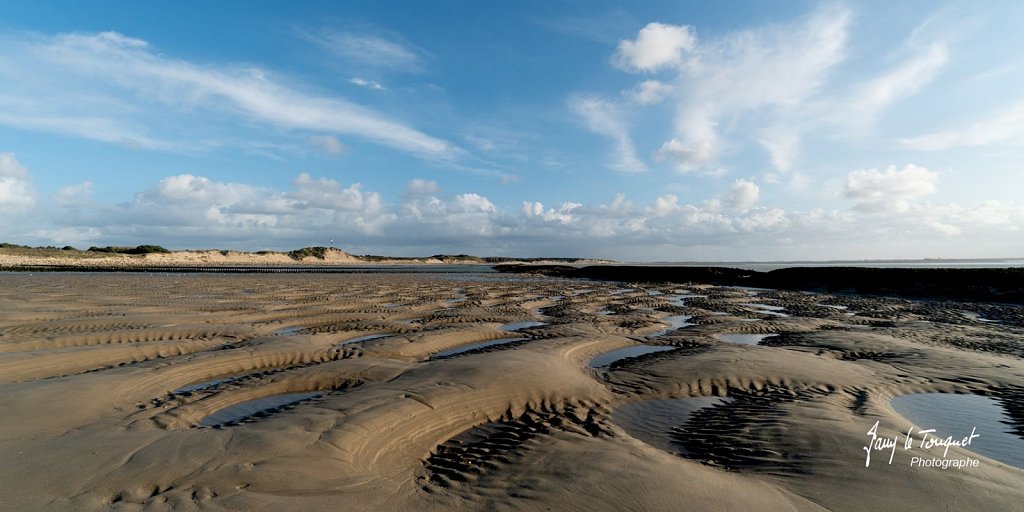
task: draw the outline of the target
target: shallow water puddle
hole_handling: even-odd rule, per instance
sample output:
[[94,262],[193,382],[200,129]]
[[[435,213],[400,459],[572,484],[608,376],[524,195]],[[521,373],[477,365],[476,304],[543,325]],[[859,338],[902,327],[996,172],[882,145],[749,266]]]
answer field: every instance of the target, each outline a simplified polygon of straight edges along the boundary
[[678,348],[673,346],[663,346],[645,345],[639,345],[627,347],[604,353],[594,357],[590,362],[588,366],[593,369],[605,367],[610,365],[615,362],[626,359],[633,358],[652,353],[671,350]]
[[[1024,438],[1010,432],[1011,419],[997,399],[985,396],[942,393],[919,393],[894,397],[891,401],[893,409],[921,429],[936,429],[935,436],[943,438],[951,436],[955,439],[960,439],[971,434],[973,428],[977,436],[966,449],[1019,468],[1024,468]],[[915,439],[920,439],[921,435],[915,435]]]
[[520,322],[516,322],[503,325],[500,329],[504,331],[516,331],[529,328],[543,326],[548,324],[546,322],[534,321],[522,321]]
[[673,315],[661,319],[662,322],[667,322],[670,326],[670,327],[661,331],[648,335],[648,337],[658,337],[680,328],[695,325],[687,321],[693,316],[687,315]]
[[771,305],[760,303],[742,303],[741,306],[754,308],[758,313],[783,317],[788,317],[791,315],[781,312],[785,310],[785,307]]
[[291,327],[287,327],[275,330],[272,333],[272,335],[277,336],[287,336],[296,334],[306,328],[303,326],[295,326]]
[[685,450],[673,438],[674,430],[685,424],[696,411],[729,402],[731,398],[715,397],[694,397],[688,398],[648,400],[626,404],[615,409],[611,415],[611,420],[633,437],[661,450],[678,455],[685,455]]
[[393,336],[389,334],[372,334],[370,335],[366,335],[350,339],[344,340],[336,344],[336,346],[340,346],[365,341],[384,338]]
[[757,345],[765,339],[776,335],[776,333],[767,333],[765,334],[719,334],[715,336],[725,342],[746,345]]
[[214,379],[192,384],[178,388],[172,391],[172,394],[181,394],[206,389],[230,381],[248,373],[238,373],[220,377]]
[[480,342],[445,350],[437,353],[432,356],[432,359],[440,359],[449,357],[474,350],[521,341],[529,340],[529,338],[519,337],[517,338],[504,338]]
[[223,408],[207,416],[200,421],[200,426],[212,426],[235,422],[253,416],[262,412],[276,409],[288,405],[320,396],[324,393],[316,390],[315,392],[292,393],[277,395],[255,399]]

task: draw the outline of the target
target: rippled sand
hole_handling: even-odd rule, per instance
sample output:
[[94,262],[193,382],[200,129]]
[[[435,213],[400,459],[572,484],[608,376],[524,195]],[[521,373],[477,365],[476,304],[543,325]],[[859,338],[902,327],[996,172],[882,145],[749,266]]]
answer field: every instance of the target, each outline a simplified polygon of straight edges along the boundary
[[[698,284],[646,285],[503,276],[375,275],[231,275],[3,274],[0,285],[0,510],[22,510],[899,510],[1018,510],[1024,499],[1024,471],[954,447],[949,456],[981,458],[981,467],[968,469],[910,468],[904,453],[891,465],[876,460],[865,468],[866,431],[877,421],[888,436],[910,425],[888,405],[894,395],[916,392],[986,393],[1005,402],[1020,427],[1024,391],[1024,314],[1020,306],[972,305],[712,287]],[[616,407],[648,399],[730,396],[654,437],[678,443],[680,450],[661,450],[632,436],[612,419]],[[674,347],[591,369],[594,356],[642,344]],[[728,343],[732,334],[766,335],[758,345]],[[635,423],[663,429],[672,422],[668,416]]]

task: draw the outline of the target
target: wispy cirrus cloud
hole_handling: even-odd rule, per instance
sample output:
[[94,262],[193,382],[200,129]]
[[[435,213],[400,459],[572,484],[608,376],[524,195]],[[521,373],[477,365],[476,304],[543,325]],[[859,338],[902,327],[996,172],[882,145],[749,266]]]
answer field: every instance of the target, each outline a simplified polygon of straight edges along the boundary
[[375,90],[380,90],[382,91],[387,89],[384,85],[379,82],[359,77],[354,77],[349,79],[349,83],[359,86]]
[[[52,36],[25,35],[0,39],[0,54],[5,64],[0,71],[0,123],[23,128],[52,132],[148,149],[171,150],[203,145],[187,138],[197,116],[212,130],[221,127],[225,132],[241,127],[269,132],[282,129],[354,136],[432,160],[451,160],[464,151],[452,143],[424,132],[339,96],[308,93],[304,88],[262,69],[235,65],[211,66],[170,58],[143,41],[112,32],[93,34],[77,33]],[[173,120],[183,120],[177,132],[167,126]]]
[[[644,76],[644,80],[621,94],[627,101],[615,103],[616,119],[625,119],[646,106],[666,101],[674,112],[671,132],[658,141],[639,141],[641,146],[658,148],[652,155],[655,162],[671,162],[678,172],[717,177],[725,172],[719,162],[730,153],[740,152],[754,144],[766,151],[774,171],[765,175],[768,181],[803,186],[806,176],[792,173],[800,158],[806,133],[854,140],[865,135],[894,105],[923,91],[946,69],[950,59],[949,44],[943,31],[915,29],[880,62],[851,76],[843,66],[849,58],[855,13],[843,5],[824,5],[799,18],[703,37],[694,26],[651,22],[638,31],[633,38],[621,39],[611,57],[612,66],[623,71]],[[634,143],[627,126],[620,122],[613,139],[616,154],[621,154],[624,140]],[[935,144],[944,134],[930,139],[906,141],[906,146]],[[1009,122],[997,120],[978,131],[996,132]]]
[[301,38],[316,45],[333,57],[349,62],[371,67],[406,72],[420,71],[423,66],[423,60],[427,52],[396,37],[385,37],[378,35],[341,30],[320,29],[318,30],[304,30],[297,32]]
[[629,128],[624,109],[617,103],[592,96],[580,96],[573,97],[569,101],[569,107],[586,125],[590,131],[611,139],[614,143],[614,157],[610,167],[618,171],[632,173],[645,171],[647,167],[637,155],[636,149],[629,133]]
[[902,144],[907,148],[926,151],[940,151],[957,147],[974,146],[981,146],[1012,141],[1018,141],[1024,138],[1024,101],[1019,101],[993,113],[986,118],[975,122],[963,128],[950,129],[901,140]]

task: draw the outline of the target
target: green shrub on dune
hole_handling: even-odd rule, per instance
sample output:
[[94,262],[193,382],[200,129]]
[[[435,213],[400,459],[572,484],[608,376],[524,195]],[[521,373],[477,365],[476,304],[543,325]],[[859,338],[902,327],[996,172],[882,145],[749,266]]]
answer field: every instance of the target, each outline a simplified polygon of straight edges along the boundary
[[324,260],[328,249],[327,247],[318,246],[316,247],[307,247],[291,251],[287,254],[294,260],[299,261],[307,257],[313,257]]

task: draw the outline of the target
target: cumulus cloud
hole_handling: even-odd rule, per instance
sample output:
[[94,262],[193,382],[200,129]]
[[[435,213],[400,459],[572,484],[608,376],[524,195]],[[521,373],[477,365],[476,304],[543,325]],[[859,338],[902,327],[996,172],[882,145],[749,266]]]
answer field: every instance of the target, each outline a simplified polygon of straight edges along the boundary
[[569,224],[577,220],[577,216],[573,212],[583,206],[581,203],[573,202],[566,202],[555,208],[551,208],[545,209],[541,202],[524,202],[522,208],[523,215],[528,219],[536,218],[546,222],[554,222],[562,224]]
[[591,131],[611,139],[614,143],[614,157],[611,166],[615,170],[632,173],[645,171],[647,167],[639,158],[629,132],[628,124],[621,106],[609,101],[589,96],[576,96],[570,100],[569,106],[573,112],[583,120]]
[[406,193],[415,196],[436,194],[439,190],[439,187],[436,181],[416,178],[409,181],[406,188]]
[[757,184],[751,181],[744,179],[737,179],[725,193],[723,197],[723,201],[727,207],[737,210],[747,210],[753,207],[759,198],[760,190]]
[[[386,203],[379,193],[360,185],[302,173],[284,188],[263,187],[187,174],[168,176],[135,195],[131,201],[115,204],[84,202],[72,210],[45,203],[30,225],[4,224],[0,229],[7,238],[15,234],[20,243],[61,244],[85,241],[95,244],[158,243],[173,247],[283,248],[325,243],[331,237],[345,248],[394,253],[390,246],[415,255],[452,251],[485,254],[535,254],[615,257],[623,259],[767,259],[924,257],[937,254],[967,257],[1024,251],[1024,206],[993,201],[972,205],[910,203],[933,190],[934,173],[912,165],[904,168],[850,172],[845,194],[857,203],[853,209],[800,211],[757,206],[759,191],[753,180],[736,180],[718,199],[686,200],[675,194],[663,194],[638,207],[621,192],[605,204],[589,205],[569,200],[552,205],[528,199],[509,211],[477,191],[444,196],[429,180],[413,181],[397,203]],[[0,158],[4,178],[27,179],[28,173],[10,155]],[[89,187],[79,184],[66,187],[68,198],[82,194]],[[872,211],[901,211],[901,215],[875,215]]]
[[93,186],[92,181],[85,181],[81,183],[64,186],[54,195],[54,200],[57,205],[65,207],[80,207],[89,204]]
[[696,37],[692,27],[669,25],[655,22],[647,25],[639,31],[636,40],[623,40],[619,42],[618,49],[613,58],[613,62],[617,67],[629,71],[641,71],[650,72],[666,67],[678,66],[682,64],[684,52],[692,50],[696,43]]
[[623,95],[629,100],[640,105],[650,105],[659,103],[667,97],[675,89],[671,85],[655,80],[646,80],[630,90],[623,91]]
[[497,212],[497,208],[490,200],[483,196],[475,193],[463,193],[455,196],[454,201],[451,205],[449,211],[456,213],[493,213]]
[[856,209],[866,212],[905,212],[910,208],[912,200],[934,193],[936,189],[937,174],[925,168],[909,164],[899,171],[895,166],[890,166],[883,171],[877,169],[857,170],[848,174],[843,190],[843,196],[856,201]]
[[[681,172],[689,172],[694,170],[697,166],[710,163],[716,155],[717,138],[698,140],[686,143],[674,138],[664,142],[655,155],[656,161],[674,161]],[[714,137],[710,132],[709,136]]]
[[24,212],[36,205],[35,192],[28,171],[16,158],[15,153],[0,153],[0,214],[11,215]]
[[651,216],[659,218],[664,217],[680,209],[677,196],[673,194],[666,194],[656,198],[652,204],[645,208],[645,213]]

